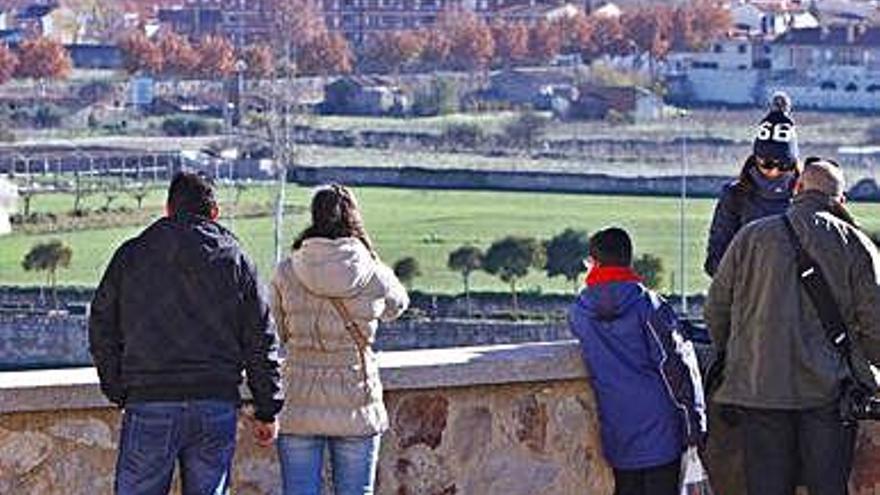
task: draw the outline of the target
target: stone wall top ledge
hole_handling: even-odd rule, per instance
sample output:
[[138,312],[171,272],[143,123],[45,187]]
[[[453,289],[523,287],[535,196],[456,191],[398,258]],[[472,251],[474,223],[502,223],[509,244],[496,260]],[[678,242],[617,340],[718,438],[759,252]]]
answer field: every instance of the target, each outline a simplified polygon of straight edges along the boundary
[[[386,390],[427,389],[565,380],[585,377],[585,371],[579,356],[577,344],[573,341],[398,351],[378,353],[383,381]],[[48,370],[0,372],[0,413],[98,408],[111,406],[99,392],[97,375],[94,368],[73,368]]]

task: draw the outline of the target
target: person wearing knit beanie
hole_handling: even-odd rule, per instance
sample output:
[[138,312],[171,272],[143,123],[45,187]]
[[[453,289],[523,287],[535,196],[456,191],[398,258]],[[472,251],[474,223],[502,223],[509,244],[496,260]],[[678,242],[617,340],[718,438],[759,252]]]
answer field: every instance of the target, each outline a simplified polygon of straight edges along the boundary
[[711,277],[728,245],[740,227],[754,220],[785,211],[793,195],[794,187],[798,174],[798,148],[796,127],[792,115],[792,101],[785,92],[775,92],[770,99],[768,111],[755,128],[752,154],[747,158],[736,180],[725,185],[715,211],[710,231],[704,270]]
[[769,112],[759,123],[753,145],[753,152],[754,156],[767,162],[793,167],[798,159],[798,147],[795,123],[791,116],[791,100],[785,92],[775,92],[771,99]]

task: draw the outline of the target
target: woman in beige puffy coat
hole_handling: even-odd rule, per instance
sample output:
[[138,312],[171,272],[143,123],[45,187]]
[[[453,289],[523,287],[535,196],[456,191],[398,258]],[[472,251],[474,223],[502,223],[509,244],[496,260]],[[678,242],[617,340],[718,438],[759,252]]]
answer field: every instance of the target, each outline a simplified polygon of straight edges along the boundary
[[311,206],[312,223],[294,242],[292,254],[278,265],[272,283],[272,309],[287,355],[283,368],[286,398],[280,418],[280,434],[277,442],[285,495],[321,495],[323,454],[328,446],[336,495],[372,495],[381,433],[388,427],[388,417],[384,406],[377,362],[372,347],[379,319],[387,322],[398,317],[409,304],[407,293],[390,268],[379,260],[364,227],[355,197],[349,189],[335,184],[320,188],[314,195]]

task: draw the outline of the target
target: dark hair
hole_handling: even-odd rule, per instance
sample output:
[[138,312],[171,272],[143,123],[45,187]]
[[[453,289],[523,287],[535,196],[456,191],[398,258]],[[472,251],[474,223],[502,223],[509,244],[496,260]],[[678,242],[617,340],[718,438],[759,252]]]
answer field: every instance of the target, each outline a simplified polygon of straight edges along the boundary
[[356,198],[350,189],[342,185],[334,183],[319,189],[312,198],[311,207],[311,224],[296,239],[293,244],[293,250],[299,249],[306,239],[318,237],[332,239],[351,237],[359,239],[375,258],[373,246],[364,226]]
[[206,177],[201,174],[190,172],[178,172],[173,178],[169,188],[167,202],[169,213],[173,215],[184,213],[210,218],[217,205],[213,183]]
[[625,230],[615,227],[611,227],[600,231],[592,235],[589,240],[589,255],[596,260],[602,265],[609,266],[630,266],[632,262],[632,255],[633,249],[631,239]]

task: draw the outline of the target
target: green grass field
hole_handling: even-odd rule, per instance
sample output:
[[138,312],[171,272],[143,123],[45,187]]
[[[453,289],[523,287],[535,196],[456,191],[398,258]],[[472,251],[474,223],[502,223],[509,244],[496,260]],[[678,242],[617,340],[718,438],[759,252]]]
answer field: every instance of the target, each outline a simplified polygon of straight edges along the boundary
[[[390,264],[405,255],[418,258],[423,275],[415,280],[414,289],[453,294],[461,290],[460,276],[446,268],[447,253],[467,242],[485,248],[495,239],[510,234],[534,236],[545,239],[569,227],[592,231],[614,224],[627,228],[633,234],[637,253],[654,253],[663,259],[665,268],[663,290],[669,289],[672,270],[678,272],[679,249],[678,200],[674,198],[575,195],[499,192],[436,191],[372,188],[361,188],[357,190],[363,208],[367,226],[383,259]],[[14,234],[0,238],[0,283],[34,285],[42,282],[42,274],[25,272],[20,265],[23,256],[34,243],[60,237],[74,248],[72,267],[59,273],[61,284],[95,285],[112,253],[124,240],[140,231],[142,227],[84,231],[57,235],[28,235]],[[686,203],[686,266],[688,289],[693,292],[705,290],[708,280],[701,272],[706,234],[714,200],[694,199]],[[264,278],[269,274],[273,263],[272,218],[224,220],[241,238],[245,247],[257,262]],[[533,272],[520,286],[525,290],[548,292],[569,292],[572,286],[561,278],[549,279],[541,272]],[[880,204],[855,204],[852,210],[868,231],[880,230]],[[71,209],[72,198],[60,196],[38,196],[32,205],[33,210],[62,212]],[[309,220],[302,212],[285,217],[285,245]],[[476,290],[506,290],[503,283],[483,273],[474,275],[473,285]],[[241,201],[270,202],[274,194],[271,188],[251,187]],[[308,189],[290,187],[287,197],[290,205],[302,207],[308,203]],[[145,205],[160,216],[164,192],[157,191],[148,197]],[[231,202],[233,191],[221,191],[222,200]],[[103,204],[100,195],[90,198],[93,206]],[[134,200],[120,197],[117,204]]]

